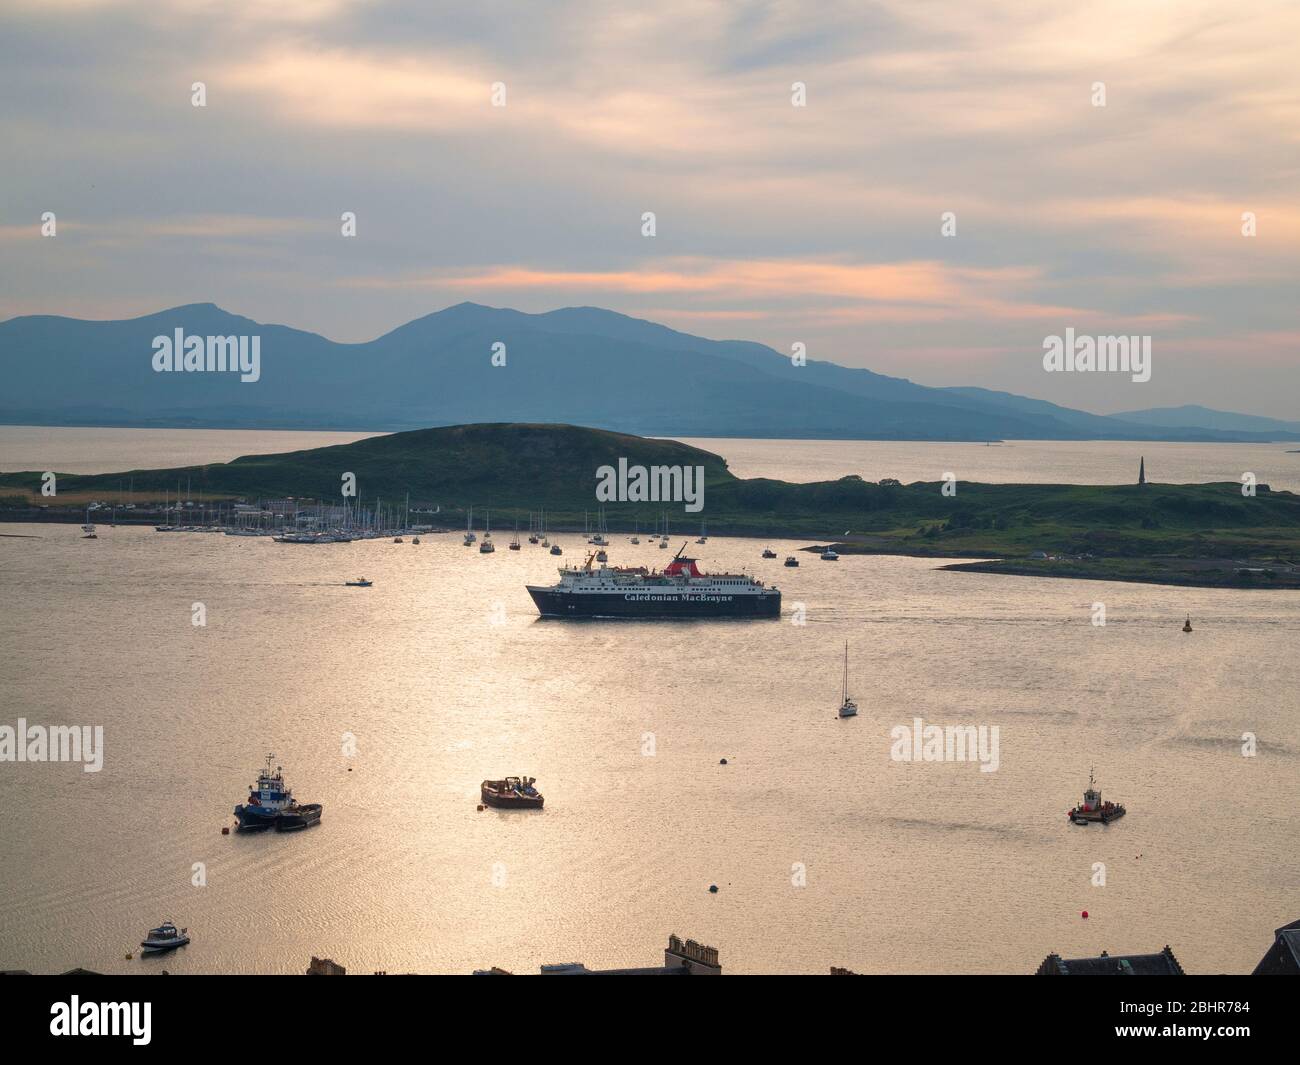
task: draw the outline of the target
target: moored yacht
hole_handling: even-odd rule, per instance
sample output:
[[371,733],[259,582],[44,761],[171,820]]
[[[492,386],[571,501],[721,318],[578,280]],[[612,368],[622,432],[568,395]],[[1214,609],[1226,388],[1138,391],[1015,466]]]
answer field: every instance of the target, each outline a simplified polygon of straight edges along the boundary
[[845,644],[845,654],[842,693],[842,702],[837,715],[841,718],[855,717],[858,713],[858,706],[848,693],[848,640]]

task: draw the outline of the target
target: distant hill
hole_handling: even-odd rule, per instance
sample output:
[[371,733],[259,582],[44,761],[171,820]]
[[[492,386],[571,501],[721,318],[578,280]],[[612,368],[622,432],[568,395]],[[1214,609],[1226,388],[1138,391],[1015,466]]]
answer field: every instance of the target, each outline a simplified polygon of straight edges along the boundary
[[1199,405],[1185,405],[1177,407],[1156,408],[1115,414],[1107,417],[1127,423],[1140,423],[1153,426],[1186,428],[1195,427],[1218,430],[1253,433],[1292,435],[1300,432],[1300,423],[1258,416],[1213,410]]
[[[465,303],[419,318],[367,343],[340,344],[310,332],[258,323],[209,304],[188,305],[131,320],[96,322],[53,316],[24,316],[0,323],[0,423],[403,430],[420,426],[491,422],[565,422],[645,435],[938,440],[1049,439],[1167,439],[1254,440],[1275,438],[1276,431],[1159,424],[1095,415],[1011,394],[975,388],[937,388],[818,360],[795,368],[787,356],[757,343],[708,340],[599,308],[580,307],[535,314]],[[154,373],[152,339],[181,328],[187,336],[260,336],[261,379],[242,384],[233,373]],[[505,344],[506,366],[492,366],[493,344]]]
[[[1300,495],[1267,491],[1245,498],[1238,483],[1087,486],[960,483],[955,496],[944,496],[939,483],[872,483],[855,476],[808,484],[735,477],[719,455],[680,443],[567,425],[485,424],[416,430],[292,453],[242,457],[228,463],[87,475],[57,474],[58,497],[42,497],[40,471],[0,475],[0,520],[79,520],[90,501],[124,502],[128,479],[138,508],[154,513],[165,494],[183,487],[202,503],[289,497],[339,502],[343,473],[355,473],[358,496],[369,507],[377,500],[439,506],[437,521],[455,530],[472,504],[478,517],[490,508],[495,528],[503,532],[545,507],[550,530],[577,529],[603,505],[611,532],[651,529],[665,515],[681,539],[693,538],[703,520],[711,534],[847,539],[846,550],[930,556],[1013,559],[1037,574],[1216,585],[1300,588]],[[597,470],[622,458],[633,464],[704,466],[703,511],[687,514],[682,503],[600,503],[596,496]],[[1069,562],[1034,558],[1035,552],[1069,555]]]

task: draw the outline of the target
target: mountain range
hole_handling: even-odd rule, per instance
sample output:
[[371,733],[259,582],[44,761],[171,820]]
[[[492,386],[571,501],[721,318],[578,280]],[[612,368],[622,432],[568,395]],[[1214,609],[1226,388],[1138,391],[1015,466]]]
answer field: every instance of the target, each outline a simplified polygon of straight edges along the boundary
[[[1300,424],[1185,406],[1104,416],[980,387],[933,387],[819,360],[795,367],[789,357],[759,343],[705,339],[600,308],[577,307],[536,314],[464,303],[421,317],[369,342],[348,344],[285,326],[259,323],[208,303],[188,305],[125,321],[90,321],[57,316],[22,316],[0,323],[0,424],[386,430],[480,422],[564,422],[644,435],[843,439],[969,440],[1023,439],[1246,440],[1300,439]],[[261,379],[246,383],[230,372],[155,372],[153,339],[182,329],[187,336],[258,336]],[[504,365],[494,365],[493,350],[504,355]]]

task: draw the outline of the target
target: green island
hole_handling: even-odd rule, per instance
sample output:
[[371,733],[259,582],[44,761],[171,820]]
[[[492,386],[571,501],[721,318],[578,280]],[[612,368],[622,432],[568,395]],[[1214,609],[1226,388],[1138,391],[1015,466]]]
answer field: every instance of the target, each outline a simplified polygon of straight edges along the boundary
[[[42,472],[0,473],[0,521],[80,520],[87,504],[121,505],[132,500],[136,521],[178,488],[206,507],[274,499],[340,503],[342,476],[353,473],[363,506],[376,501],[438,509],[435,522],[449,529],[463,527],[471,504],[477,516],[490,509],[493,527],[502,532],[544,510],[550,531],[579,529],[602,508],[610,531],[647,533],[667,517],[671,534],[695,537],[704,522],[710,535],[804,539],[834,546],[842,554],[887,554],[976,561],[949,563],[949,569],[1025,575],[1241,588],[1300,588],[1300,495],[1261,487],[1247,497],[1238,483],[1112,485],[988,484],[957,481],[954,494],[944,495],[942,482],[868,482],[855,475],[817,484],[736,478],[719,455],[680,443],[567,425],[479,424],[402,432],[341,445],[188,467],[160,467],[97,475],[56,474],[57,496],[41,496]],[[597,469],[619,465],[703,467],[704,507],[688,514],[681,503],[598,501]]]

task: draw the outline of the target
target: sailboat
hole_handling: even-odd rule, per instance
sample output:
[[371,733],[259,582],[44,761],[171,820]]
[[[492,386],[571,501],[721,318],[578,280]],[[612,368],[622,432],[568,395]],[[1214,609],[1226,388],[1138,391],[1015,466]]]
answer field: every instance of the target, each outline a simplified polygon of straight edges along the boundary
[[89,520],[89,505],[86,512],[86,521],[82,526],[83,534],[83,538],[92,539],[96,539],[97,535],[95,529],[95,525]]
[[705,523],[702,519],[701,528],[701,533],[695,542],[702,545],[707,543],[707,532]]
[[467,546],[471,545],[475,542],[477,538],[472,529],[473,507],[471,503],[468,510],[467,529],[464,538],[463,543]]
[[857,716],[858,712],[857,704],[850,696],[848,692],[848,643],[846,639],[842,696],[842,703],[837,715],[841,718],[845,718]]
[[480,553],[491,553],[495,551],[495,547],[491,539],[490,528],[490,511],[488,511],[485,522],[485,533],[484,538],[479,547]]
[[514,535],[509,545],[509,549],[513,551],[521,550],[521,544],[519,539],[518,522],[516,519],[515,526]]

